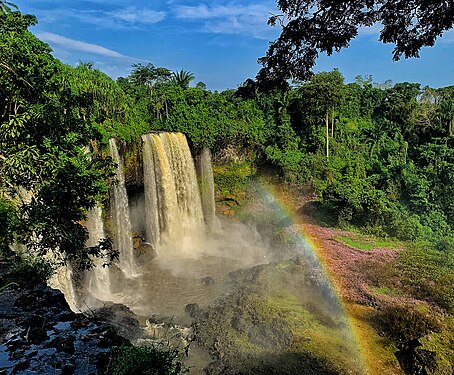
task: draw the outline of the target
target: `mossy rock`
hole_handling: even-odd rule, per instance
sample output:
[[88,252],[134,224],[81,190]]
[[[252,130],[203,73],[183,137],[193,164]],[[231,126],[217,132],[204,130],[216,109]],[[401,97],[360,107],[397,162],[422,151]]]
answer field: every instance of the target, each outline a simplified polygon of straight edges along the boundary
[[220,165],[214,165],[213,168],[216,196],[217,201],[236,202],[238,204],[244,200],[245,196],[245,192],[252,176],[255,174],[255,169],[249,162],[233,162]]
[[242,270],[231,273],[230,280],[232,291],[198,313],[195,322],[196,337],[200,344],[211,351],[218,359],[211,367],[209,372],[213,374],[228,373],[237,374],[246,373],[263,374],[268,373],[291,374],[358,374],[362,372],[357,349],[350,336],[344,316],[338,306],[333,306],[332,300],[323,298],[320,293],[321,283],[313,282],[316,271],[308,264],[295,259],[284,263],[257,266],[247,270]]

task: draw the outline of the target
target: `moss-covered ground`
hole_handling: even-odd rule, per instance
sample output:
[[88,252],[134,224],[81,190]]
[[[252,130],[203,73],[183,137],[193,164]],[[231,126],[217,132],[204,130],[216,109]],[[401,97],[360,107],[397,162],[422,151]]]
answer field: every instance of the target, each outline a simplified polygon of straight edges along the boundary
[[336,303],[329,298],[320,297],[320,291],[326,286],[322,283],[314,282],[316,276],[310,265],[303,261],[296,260],[254,267],[253,269],[237,271],[231,274],[232,291],[201,312],[196,320],[197,336],[200,343],[215,353],[219,360],[212,372],[232,371],[236,373],[317,374],[361,374],[363,370],[358,350],[342,311]]
[[368,235],[358,233],[350,232],[349,233],[341,234],[336,236],[335,239],[340,242],[352,247],[356,249],[368,251],[379,248],[402,248],[403,246],[402,242],[387,238],[380,238]]

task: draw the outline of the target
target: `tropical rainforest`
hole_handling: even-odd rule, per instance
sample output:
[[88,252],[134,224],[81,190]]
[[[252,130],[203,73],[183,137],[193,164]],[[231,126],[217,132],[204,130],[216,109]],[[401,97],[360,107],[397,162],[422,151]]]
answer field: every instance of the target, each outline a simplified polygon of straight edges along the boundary
[[[142,134],[153,131],[179,131],[186,135],[193,151],[209,148],[219,163],[229,154],[228,162],[215,180],[225,196],[235,196],[241,182],[255,174],[270,174],[295,191],[309,190],[315,198],[316,215],[329,226],[346,229],[364,235],[401,241],[406,249],[394,265],[393,272],[400,272],[401,289],[421,304],[411,304],[401,296],[403,309],[387,300],[387,315],[380,315],[381,331],[403,347],[431,332],[442,333],[433,340],[441,346],[433,352],[443,358],[446,374],[453,369],[454,336],[451,325],[454,306],[454,86],[440,88],[422,87],[417,83],[375,83],[372,76],[358,76],[354,82],[346,83],[340,71],[321,72],[293,81],[281,81],[279,85],[249,78],[235,89],[212,93],[187,70],[176,72],[150,64],[134,64],[129,75],[114,80],[85,61],[73,68],[53,57],[50,47],[32,34],[28,28],[37,22],[36,17],[5,8],[0,14],[0,251],[4,255],[15,240],[42,255],[50,250],[62,260],[87,268],[92,265],[93,254],[113,261],[117,255],[108,239],[93,247],[86,247],[87,231],[82,224],[89,210],[108,197],[114,166],[105,149],[110,137],[132,143],[139,141]],[[423,367],[432,360],[419,351],[414,362]],[[407,373],[437,373],[414,367]]]

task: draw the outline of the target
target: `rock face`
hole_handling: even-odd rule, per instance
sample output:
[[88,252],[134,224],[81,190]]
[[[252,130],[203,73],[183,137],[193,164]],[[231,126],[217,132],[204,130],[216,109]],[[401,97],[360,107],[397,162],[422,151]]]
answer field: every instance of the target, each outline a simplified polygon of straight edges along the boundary
[[19,281],[5,286],[0,291],[0,374],[102,374],[106,373],[110,358],[111,347],[129,343],[125,338],[119,337],[108,323],[88,318],[81,314],[75,314],[69,308],[62,293],[43,284],[33,284]]
[[135,314],[126,306],[121,304],[111,303],[105,303],[104,306],[94,311],[93,312],[93,317],[106,322],[110,323],[117,331],[121,336],[126,338],[130,340],[135,340],[141,336],[142,332]]

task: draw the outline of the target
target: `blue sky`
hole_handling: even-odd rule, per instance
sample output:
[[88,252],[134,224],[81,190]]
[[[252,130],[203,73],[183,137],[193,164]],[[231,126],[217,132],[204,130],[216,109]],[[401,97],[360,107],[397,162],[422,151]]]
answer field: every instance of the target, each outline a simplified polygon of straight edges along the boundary
[[[174,71],[184,69],[193,72],[196,77],[194,82],[203,81],[210,90],[222,90],[236,87],[248,78],[254,78],[260,67],[256,60],[266,53],[268,43],[278,37],[279,29],[267,26],[267,20],[270,13],[276,13],[276,2],[271,0],[215,1],[170,0],[166,1],[102,0],[34,0],[26,1],[14,1],[22,12],[34,14],[38,17],[39,24],[31,30],[54,49],[54,55],[66,63],[73,65],[80,61],[93,61],[96,67],[113,77],[128,76],[132,63],[152,63],[156,66],[164,66]],[[450,31],[431,48],[422,49],[421,58],[392,62],[392,46],[379,43],[377,27],[361,30],[360,36],[354,40],[350,47],[330,57],[322,56],[314,70],[321,71],[339,68],[348,83],[357,75],[372,75],[375,82],[383,82],[390,79],[394,82],[409,81],[437,87],[454,85],[454,32]]]

